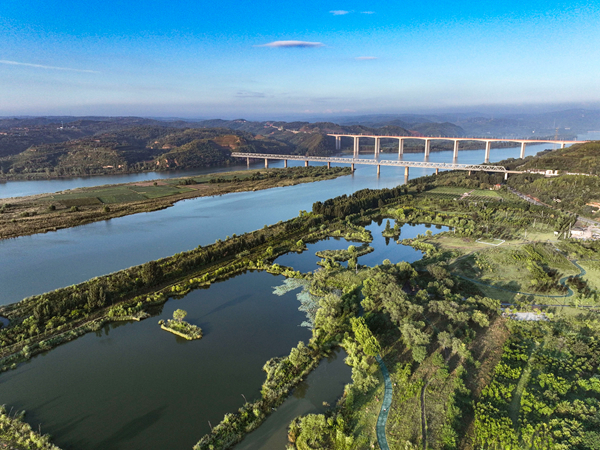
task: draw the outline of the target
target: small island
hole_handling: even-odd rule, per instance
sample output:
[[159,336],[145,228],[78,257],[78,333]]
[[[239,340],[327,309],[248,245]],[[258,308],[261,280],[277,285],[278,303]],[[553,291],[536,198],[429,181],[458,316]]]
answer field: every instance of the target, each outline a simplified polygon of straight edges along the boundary
[[386,222],[386,226],[383,232],[382,231],[382,236],[384,237],[397,239],[400,235],[400,228],[398,222],[395,223],[394,227],[391,227],[389,218]]
[[189,340],[201,339],[203,336],[201,327],[188,323],[183,320],[187,314],[187,312],[181,309],[176,309],[173,314],[173,318],[166,321],[160,319],[159,323],[162,329]]

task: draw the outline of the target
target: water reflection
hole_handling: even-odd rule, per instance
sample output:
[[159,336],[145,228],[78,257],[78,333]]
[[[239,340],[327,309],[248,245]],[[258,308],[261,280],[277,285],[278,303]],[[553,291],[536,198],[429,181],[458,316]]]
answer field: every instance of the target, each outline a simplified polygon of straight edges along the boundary
[[[381,264],[387,259],[394,263],[405,261],[411,263],[422,258],[423,253],[409,246],[396,243],[396,240],[382,235],[386,220],[380,220],[379,223],[373,222],[365,228],[371,232],[374,241],[369,245],[375,250],[358,258],[358,263],[372,267]],[[357,244],[342,238],[330,238],[306,245],[308,249],[299,254],[294,252],[282,255],[276,259],[275,263],[291,267],[304,273],[316,270],[321,267],[317,264],[321,259],[315,253],[326,250],[339,250],[346,249],[351,245]],[[434,235],[443,231],[449,231],[448,227],[444,226],[427,224],[405,224],[400,227],[400,239],[411,239],[424,234],[430,229]]]
[[301,415],[322,413],[328,409],[328,405],[335,405],[336,400],[341,397],[345,385],[351,381],[351,368],[344,363],[345,352],[339,349],[328,358],[322,360],[317,368],[302,382],[296,387],[293,393],[261,426],[246,437],[241,443],[236,446],[234,450],[261,450],[284,449],[287,443],[287,429],[291,421],[296,417]]
[[[249,272],[202,290],[195,290],[182,299],[167,301],[160,315],[140,322],[120,322],[105,327],[97,333],[91,333],[36,357],[0,377],[0,402],[29,411],[27,419],[32,424],[42,423],[44,432],[52,434],[61,448],[126,450],[134,448],[155,449],[190,449],[201,436],[210,431],[208,420],[217,425],[225,413],[237,410],[243,403],[242,392],[249,400],[257,398],[264,378],[263,365],[270,357],[287,355],[292,347],[310,338],[310,330],[299,326],[304,318],[294,292],[279,296],[272,295],[272,286],[282,282],[284,278],[263,272]],[[157,320],[171,318],[175,308],[188,311],[187,321],[202,326],[205,335],[200,341],[188,341],[160,329]]]

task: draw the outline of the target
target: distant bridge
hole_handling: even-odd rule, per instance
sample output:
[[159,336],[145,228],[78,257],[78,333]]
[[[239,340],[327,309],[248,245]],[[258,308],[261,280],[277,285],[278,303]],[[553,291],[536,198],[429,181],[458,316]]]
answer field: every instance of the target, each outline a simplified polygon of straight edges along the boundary
[[505,180],[508,176],[508,173],[523,173],[519,171],[509,171],[504,166],[490,165],[482,165],[434,162],[422,161],[408,161],[365,159],[351,158],[290,155],[247,153],[232,152],[230,156],[240,158],[246,158],[248,166],[250,165],[250,159],[265,159],[265,168],[268,168],[269,160],[283,160],[286,168],[288,160],[295,160],[304,161],[307,168],[310,162],[326,162],[329,168],[331,163],[350,164],[353,171],[355,164],[372,165],[377,166],[377,174],[380,175],[380,166],[384,166],[405,167],[405,177],[408,177],[409,172],[409,168],[435,168],[437,174],[440,169],[445,170],[482,171],[491,172],[499,172],[505,174]]
[[341,150],[341,137],[349,137],[354,139],[354,158],[358,157],[360,141],[361,138],[370,138],[375,140],[374,149],[376,159],[380,152],[380,147],[381,139],[396,139],[399,141],[398,154],[402,155],[404,151],[404,141],[408,139],[416,139],[425,141],[425,157],[429,156],[430,150],[430,145],[432,140],[446,140],[454,142],[454,159],[458,159],[459,141],[474,141],[485,142],[485,164],[489,163],[490,150],[492,142],[516,142],[521,144],[521,149],[520,158],[524,158],[526,145],[534,143],[547,143],[560,144],[562,149],[567,144],[584,143],[589,141],[558,140],[548,139],[550,140],[518,139],[480,138],[474,138],[468,137],[462,138],[422,136],[392,136],[374,135],[352,134],[327,134],[335,138],[336,142],[336,150]]

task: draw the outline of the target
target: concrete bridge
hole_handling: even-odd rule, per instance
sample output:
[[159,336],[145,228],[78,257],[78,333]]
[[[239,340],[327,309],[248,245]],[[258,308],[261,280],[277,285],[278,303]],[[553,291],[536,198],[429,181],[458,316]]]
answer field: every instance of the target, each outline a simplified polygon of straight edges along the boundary
[[310,162],[326,162],[328,167],[331,167],[331,163],[350,164],[353,171],[355,164],[372,165],[377,166],[377,175],[380,175],[380,166],[405,167],[405,178],[408,178],[409,172],[409,168],[432,168],[436,169],[436,175],[440,170],[455,170],[476,171],[497,172],[504,173],[505,180],[509,173],[523,173],[519,171],[509,171],[504,166],[490,165],[481,165],[450,163],[433,162],[423,161],[407,161],[387,160],[350,158],[289,155],[246,153],[231,152],[231,157],[246,158],[248,167],[251,159],[265,159],[265,168],[268,168],[269,160],[283,160],[286,168],[288,160],[295,160],[304,161],[307,168]]
[[526,145],[534,143],[547,143],[560,144],[562,149],[567,144],[584,143],[589,141],[547,140],[519,139],[477,138],[428,137],[424,136],[390,136],[346,134],[327,134],[335,138],[336,142],[336,150],[341,150],[341,137],[349,137],[354,139],[354,158],[358,157],[360,141],[361,138],[367,138],[374,139],[374,148],[375,158],[377,158],[380,152],[381,139],[395,139],[399,140],[398,155],[402,155],[404,150],[404,141],[408,139],[415,140],[425,140],[425,157],[429,157],[431,141],[434,140],[454,141],[454,159],[458,159],[459,141],[477,141],[485,143],[485,164],[489,163],[490,150],[492,142],[515,142],[521,144],[521,150],[520,157],[524,159],[525,153]]

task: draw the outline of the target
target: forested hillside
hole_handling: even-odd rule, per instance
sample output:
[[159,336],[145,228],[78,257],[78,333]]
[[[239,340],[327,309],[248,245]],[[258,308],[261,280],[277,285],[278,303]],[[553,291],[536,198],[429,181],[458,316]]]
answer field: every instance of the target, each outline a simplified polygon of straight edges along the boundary
[[592,141],[587,143],[577,144],[566,148],[543,152],[534,157],[527,158],[524,163],[519,164],[519,160],[510,165],[516,167],[520,170],[536,169],[549,170],[558,170],[562,172],[579,173],[598,175],[600,174],[600,141]]
[[186,169],[227,164],[233,162],[230,156],[231,151],[255,153],[291,153],[296,147],[281,142],[248,133],[217,128],[199,129],[182,129],[160,126],[142,126],[63,142],[35,145],[16,155],[0,158],[0,172],[7,177],[40,174],[44,176],[73,176],[121,172],[169,169],[175,168]]

